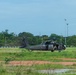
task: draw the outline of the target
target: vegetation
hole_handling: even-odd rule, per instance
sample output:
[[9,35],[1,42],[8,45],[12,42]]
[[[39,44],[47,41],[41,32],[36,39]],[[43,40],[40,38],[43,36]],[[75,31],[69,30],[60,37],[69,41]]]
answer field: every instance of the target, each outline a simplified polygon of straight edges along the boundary
[[[39,44],[43,41],[48,40],[46,39],[55,40],[59,43],[60,42],[64,44],[65,44],[65,37],[61,35],[54,34],[50,34],[50,36],[46,35],[40,35],[42,36],[39,35],[35,36],[31,33],[27,32],[22,32],[18,34],[13,33],[15,32],[9,33],[8,30],[7,30],[0,32],[0,46],[12,47],[13,45],[13,47],[17,46],[21,46],[22,42],[23,37],[24,38],[27,39],[27,40],[30,45],[34,45]],[[72,35],[74,36],[70,36],[66,37],[67,41],[66,41],[68,46],[76,46],[76,35]]]
[[34,64],[30,66],[26,65],[28,66],[18,66],[8,65],[10,61],[17,60],[15,61],[19,60],[20,61],[25,60],[23,61],[28,60],[42,60],[46,61],[59,62],[63,62],[67,61],[67,62],[71,61],[72,62],[76,62],[76,60],[67,60],[57,59],[60,58],[76,58],[76,47],[72,47],[68,48],[65,50],[61,52],[56,52],[58,51],[53,52],[53,53],[49,51],[33,51],[31,52],[25,49],[13,48],[0,48],[0,61],[2,61],[6,61],[1,63],[1,62],[0,63],[0,75],[60,75],[55,73],[48,74],[50,73],[46,74],[48,73],[41,73],[37,71],[42,70],[48,70],[63,69],[73,69],[75,70],[64,72],[66,73],[61,73],[61,75],[76,75],[76,64],[70,65],[71,66],[65,65],[66,66],[59,64],[60,65],[56,64],[48,64],[44,65],[46,64],[38,65]]
[[[64,50],[61,52],[56,51],[52,53],[51,51],[29,51],[25,49],[13,48],[1,48],[0,51],[0,59],[1,61],[4,60],[8,61],[13,60],[38,60],[51,61],[57,62],[58,61],[65,61],[61,59],[56,59],[59,58],[76,58],[76,47],[73,48],[68,48],[65,50]],[[76,61],[76,60],[72,60],[72,61]],[[68,61],[69,61],[69,60],[68,59]]]
[[[55,73],[48,74],[46,73],[39,73],[38,70],[47,70],[62,69],[74,69],[73,71],[69,71],[61,74],[59,75],[76,75],[76,64],[70,65],[72,66],[67,66],[55,64],[38,65],[34,64],[31,66],[17,66],[9,65],[9,62],[14,60],[15,61],[19,60],[17,61],[33,60],[31,61],[35,60],[33,61],[39,60],[55,62],[76,62],[76,60],[63,60],[60,58],[76,58],[76,35],[70,36],[69,35],[66,39],[67,39],[67,45],[69,46],[71,47],[69,47],[65,50],[61,52],[55,51],[56,52],[46,51],[29,51],[25,49],[21,49],[14,46],[21,46],[23,38],[27,39],[27,41],[28,41],[30,45],[34,45],[39,44],[43,41],[44,41],[48,39],[55,40],[59,43],[60,42],[65,43],[65,38],[64,36],[55,34],[51,34],[50,36],[46,35],[41,35],[43,36],[37,35],[39,36],[34,36],[34,35],[28,32],[23,32],[18,34],[18,35],[14,33],[9,33],[8,30],[7,30],[0,32],[0,47],[1,45],[0,52],[0,75],[58,75]],[[14,48],[11,48],[12,47]],[[1,62],[2,61],[4,62]]]
[[[66,69],[69,68],[67,69],[72,69],[74,67],[76,67],[76,66],[68,66],[58,65],[54,64],[56,65],[51,64],[53,65],[49,64],[43,65],[39,65],[25,66],[13,66],[11,65],[9,66],[1,64],[0,67],[0,75],[59,75],[60,74],[59,73],[54,73],[56,72],[51,73],[51,70],[55,71],[53,70],[58,69],[64,69],[62,68]],[[62,73],[61,72],[60,75],[62,75],[76,75],[76,69],[75,69]],[[47,73],[40,73],[41,70],[47,70],[45,71],[50,70],[50,74],[49,72]]]

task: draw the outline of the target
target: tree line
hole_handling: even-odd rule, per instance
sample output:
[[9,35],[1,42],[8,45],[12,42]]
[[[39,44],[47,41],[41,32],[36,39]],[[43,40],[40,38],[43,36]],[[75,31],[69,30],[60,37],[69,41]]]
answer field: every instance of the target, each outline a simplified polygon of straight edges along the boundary
[[49,40],[54,40],[59,43],[67,44],[67,46],[76,46],[76,35],[72,35],[72,36],[65,37],[61,35],[54,34],[50,34],[50,36],[46,35],[38,35],[36,36],[31,33],[27,32],[22,32],[18,34],[13,33],[15,32],[9,33],[9,31],[7,30],[0,32],[0,46],[9,46],[7,47],[14,46],[21,46],[23,38],[25,38],[28,42],[30,45],[35,45],[39,44],[44,41]]

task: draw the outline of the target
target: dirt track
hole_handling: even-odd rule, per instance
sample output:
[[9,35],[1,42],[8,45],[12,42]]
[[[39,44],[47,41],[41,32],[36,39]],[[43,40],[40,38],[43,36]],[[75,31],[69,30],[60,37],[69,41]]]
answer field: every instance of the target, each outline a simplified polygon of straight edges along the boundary
[[[28,66],[26,65],[30,66],[35,64],[36,65],[37,65],[40,64],[38,65],[43,64],[55,64],[68,65],[72,65],[76,64],[76,62],[56,62],[44,61],[10,61],[9,64],[11,65],[18,66],[16,65],[21,65]],[[64,59],[62,60],[76,60],[76,59],[66,58]]]
[[[58,59],[64,60],[64,62],[61,61],[61,62],[51,62],[51,61],[36,61],[35,59],[34,61],[31,60],[31,61],[10,61],[8,64],[8,65],[19,66],[19,65],[23,65],[23,66],[31,66],[31,65],[41,65],[41,64],[61,64],[61,65],[76,65],[76,62],[74,62],[74,61],[76,61],[76,59],[73,58],[73,59],[72,58],[57,58]],[[0,63],[5,61],[0,61]],[[68,62],[65,62],[67,60]],[[68,60],[69,60],[69,61]],[[70,62],[71,61],[71,62]],[[73,61],[73,62],[72,62]]]

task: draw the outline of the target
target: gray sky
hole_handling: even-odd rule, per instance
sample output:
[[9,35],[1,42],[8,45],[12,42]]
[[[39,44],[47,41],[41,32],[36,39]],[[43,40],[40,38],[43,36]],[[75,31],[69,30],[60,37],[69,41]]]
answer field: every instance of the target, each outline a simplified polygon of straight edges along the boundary
[[[0,0],[0,32],[6,30],[4,29],[8,29],[10,31],[8,32],[13,32],[17,34],[21,32],[29,32],[34,34],[35,35],[51,35],[49,34],[54,33],[60,35],[66,36],[67,35],[66,31],[67,33],[67,27],[66,23],[70,24],[68,26],[68,35],[76,35],[76,0]],[[66,21],[63,19],[67,19]]]

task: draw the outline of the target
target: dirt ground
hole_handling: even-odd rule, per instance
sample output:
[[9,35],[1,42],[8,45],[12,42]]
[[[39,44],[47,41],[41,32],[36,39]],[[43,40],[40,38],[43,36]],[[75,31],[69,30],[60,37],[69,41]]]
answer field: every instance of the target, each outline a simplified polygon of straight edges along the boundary
[[76,62],[55,62],[43,61],[12,61],[8,63],[11,65],[17,66],[20,65],[28,66],[26,65],[30,66],[36,64],[34,65],[41,64],[56,64],[67,65],[71,65],[76,64]]
[[[55,64],[68,65],[72,65],[76,64],[76,62],[56,62],[44,61],[11,61],[10,60],[9,65],[19,66],[18,65],[28,66],[26,65],[30,66],[36,64],[34,65],[40,64],[38,65],[43,64]],[[59,58],[57,59],[67,60],[71,60],[69,61],[75,60],[76,60],[76,59],[68,58]]]
[[[37,62],[36,60],[30,60],[30,61],[11,61],[8,63],[8,65],[19,66],[19,65],[23,65],[23,66],[30,66],[35,64],[35,65],[38,65],[38,64],[41,65],[41,64],[61,64],[61,65],[76,65],[76,58],[75,59],[74,58],[72,59],[72,58],[57,58],[58,59],[64,60],[64,62],[61,61],[62,62],[40,61],[38,60]],[[0,63],[5,61],[0,61]],[[69,62],[70,60],[71,62]],[[68,60],[66,61],[66,60]],[[67,62],[68,61],[68,62]]]

